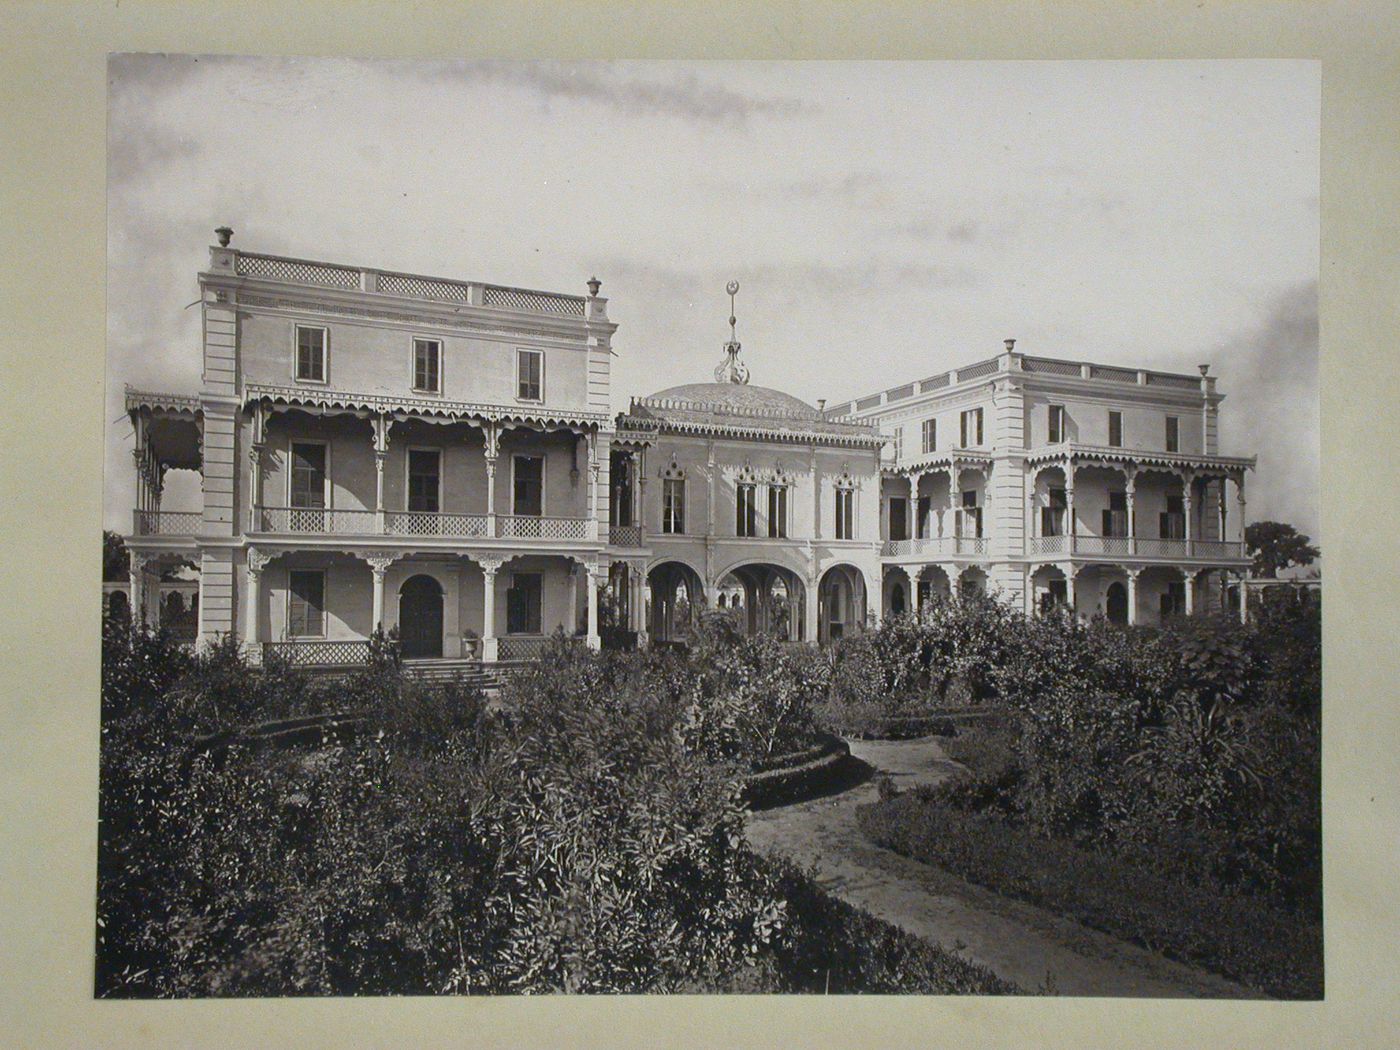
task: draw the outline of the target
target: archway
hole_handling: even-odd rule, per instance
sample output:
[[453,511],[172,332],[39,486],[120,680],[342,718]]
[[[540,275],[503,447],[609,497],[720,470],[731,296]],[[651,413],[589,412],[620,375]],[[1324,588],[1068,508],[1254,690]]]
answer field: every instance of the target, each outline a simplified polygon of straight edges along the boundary
[[431,576],[421,574],[409,577],[400,588],[398,622],[402,655],[406,658],[440,658],[443,654],[443,593],[441,585]]
[[827,570],[820,582],[818,592],[819,622],[819,641],[826,643],[838,640],[850,634],[863,624],[866,600],[866,590],[862,573],[848,565],[837,565]]
[[722,576],[717,585],[721,599],[728,598],[727,603],[741,629],[748,635],[767,634],[793,641],[801,640],[804,636],[805,588],[800,578],[792,570],[772,564],[752,563],[733,568]]
[[1120,581],[1114,581],[1108,585],[1105,598],[1105,611],[1108,620],[1113,623],[1123,625],[1128,624],[1128,593],[1126,585]]
[[704,603],[704,588],[698,573],[687,564],[677,561],[667,561],[654,566],[647,574],[650,633],[653,640],[662,643],[684,642],[689,638],[691,625]]

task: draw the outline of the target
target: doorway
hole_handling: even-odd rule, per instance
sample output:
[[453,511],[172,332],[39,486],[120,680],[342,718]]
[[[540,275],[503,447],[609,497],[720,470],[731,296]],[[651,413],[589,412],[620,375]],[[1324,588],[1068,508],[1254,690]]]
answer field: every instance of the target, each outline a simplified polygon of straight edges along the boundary
[[439,583],[431,576],[420,574],[409,578],[400,588],[399,611],[399,627],[402,656],[406,658],[440,658],[443,654],[443,592]]

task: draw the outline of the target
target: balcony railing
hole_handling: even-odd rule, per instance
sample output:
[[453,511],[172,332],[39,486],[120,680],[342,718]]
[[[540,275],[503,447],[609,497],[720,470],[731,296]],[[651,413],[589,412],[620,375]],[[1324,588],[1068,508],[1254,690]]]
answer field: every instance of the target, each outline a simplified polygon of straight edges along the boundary
[[1026,553],[1031,556],[1074,553],[1078,555],[1091,555],[1154,558],[1239,558],[1245,556],[1244,546],[1240,541],[1173,538],[1153,538],[1139,537],[1078,535],[1072,538],[1066,535],[1029,537],[1026,542]]
[[407,511],[386,511],[385,516],[385,530],[388,535],[419,537],[480,538],[489,536],[489,518],[485,515],[476,515]]
[[609,534],[611,545],[618,547],[637,548],[642,546],[642,531],[640,526],[632,525],[614,525],[610,527]]
[[1130,541],[1128,537],[1080,535],[1075,537],[1075,553],[1095,555],[1128,555],[1130,551]]
[[497,520],[497,535],[502,538],[523,539],[570,539],[585,540],[597,538],[597,522],[592,519],[512,515],[498,515]]
[[140,536],[197,536],[201,530],[203,515],[199,512],[159,511],[134,510],[133,534]]
[[[491,516],[482,514],[460,514],[408,511],[384,511],[382,529],[374,510],[346,510],[323,508],[262,507],[253,514],[254,532],[318,535],[381,535],[407,537],[438,537],[450,539],[480,539],[493,537]],[[599,536],[595,519],[512,515],[498,515],[495,519],[494,537],[507,539],[594,540]]]
[[1028,555],[1034,556],[1067,553],[1070,548],[1070,538],[1066,535],[1043,535],[1028,537],[1026,545]]
[[1194,557],[1203,558],[1242,558],[1247,556],[1244,543],[1237,540],[1217,540],[1195,539],[1192,542],[1192,552]]
[[918,556],[985,556],[990,550],[990,537],[963,536],[959,537],[944,536],[885,541],[881,549],[882,555],[892,557],[913,555]]

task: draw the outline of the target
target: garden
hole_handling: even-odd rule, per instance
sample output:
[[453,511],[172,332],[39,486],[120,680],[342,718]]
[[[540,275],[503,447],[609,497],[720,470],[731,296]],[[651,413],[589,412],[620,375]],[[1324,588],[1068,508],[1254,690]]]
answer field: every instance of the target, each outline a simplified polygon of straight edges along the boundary
[[968,771],[932,788],[885,792],[859,815],[862,832],[879,845],[1280,997],[1321,996],[1320,615],[1316,602],[1267,601],[1253,624],[1193,617],[1159,630],[1026,617],[984,597],[943,602],[823,650],[740,633],[722,612],[702,616],[689,648],[598,653],[559,636],[538,666],[509,679],[495,703],[463,684],[419,682],[402,674],[393,639],[375,638],[365,669],[337,682],[274,663],[249,668],[232,640],[192,656],[163,634],[111,618],[104,631],[97,994],[116,997],[673,991],[1006,993],[1020,991],[989,972],[828,895],[808,872],[751,851],[744,841],[745,810],[763,777],[825,751],[833,736],[933,734]]

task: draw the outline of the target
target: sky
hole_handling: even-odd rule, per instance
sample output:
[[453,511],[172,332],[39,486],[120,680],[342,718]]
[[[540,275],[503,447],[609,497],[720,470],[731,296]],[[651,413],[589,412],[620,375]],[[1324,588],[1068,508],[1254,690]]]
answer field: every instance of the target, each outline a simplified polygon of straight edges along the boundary
[[[692,62],[533,63],[114,55],[109,66],[107,527],[129,531],[134,483],[122,385],[195,394],[201,377],[197,272],[206,267],[214,227],[229,224],[241,249],[580,294],[596,272],[614,322],[613,408],[670,385],[708,380],[728,333],[726,281],[738,279],[738,333],[753,383],[835,403],[992,356],[1011,337],[1025,353],[1189,372],[1208,362],[1222,392],[1221,452],[1259,457],[1248,487],[1250,520],[1286,520],[1318,540],[1319,64],[1305,61],[999,62]],[[168,476],[166,509],[197,508],[197,477],[178,471]]]

